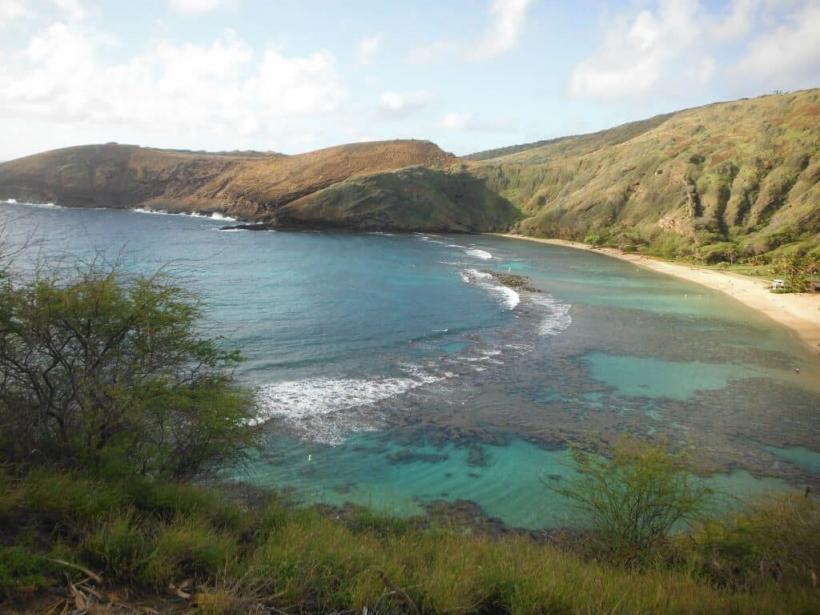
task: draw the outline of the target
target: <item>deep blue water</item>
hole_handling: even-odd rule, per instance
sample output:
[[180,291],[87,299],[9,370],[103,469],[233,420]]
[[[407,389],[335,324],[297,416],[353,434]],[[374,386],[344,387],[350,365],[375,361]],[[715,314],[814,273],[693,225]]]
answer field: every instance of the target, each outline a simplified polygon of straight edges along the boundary
[[[589,439],[613,442],[625,431],[687,447],[714,485],[738,495],[817,482],[820,382],[819,363],[788,331],[721,294],[597,254],[494,237],[219,231],[226,222],[185,216],[0,204],[10,244],[34,243],[14,264],[24,270],[38,260],[52,267],[103,256],[144,272],[166,267],[205,296],[208,306],[205,328],[245,354],[239,377],[256,387],[268,420],[267,447],[251,467],[225,470],[232,476],[265,485],[294,488],[297,498],[339,504],[350,501],[412,514],[433,500],[470,500],[509,524],[536,527],[570,523],[569,512],[546,486],[573,473],[565,442]],[[542,293],[512,292],[488,277],[487,270],[525,274]]]

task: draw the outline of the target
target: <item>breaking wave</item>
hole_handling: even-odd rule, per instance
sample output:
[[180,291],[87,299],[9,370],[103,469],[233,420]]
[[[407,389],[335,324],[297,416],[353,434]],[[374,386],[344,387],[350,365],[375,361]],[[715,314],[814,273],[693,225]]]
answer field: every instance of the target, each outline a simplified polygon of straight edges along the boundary
[[520,297],[519,293],[512,289],[497,282],[491,274],[473,269],[466,269],[459,272],[461,277],[464,282],[477,286],[486,290],[499,299],[504,306],[509,310],[513,310],[520,302]]
[[136,213],[156,215],[163,215],[182,216],[220,221],[236,222],[237,219],[233,217],[227,216],[218,212],[214,212],[210,214],[203,214],[196,212],[170,212],[166,210],[145,208],[135,208],[130,210]]
[[38,203],[27,202],[23,201],[23,202],[16,200],[18,199],[10,198],[0,202],[5,204],[14,205],[21,205],[29,207],[40,208],[53,208],[62,209],[62,206],[56,204],[52,202]]
[[547,294],[533,297],[533,302],[547,309],[548,314],[543,318],[539,324],[538,331],[541,336],[547,336],[556,335],[567,329],[572,323],[572,318],[570,313],[572,305],[560,302],[553,297]]
[[343,441],[345,435],[353,431],[366,431],[374,428],[373,424],[377,418],[373,413],[372,407],[382,401],[399,396],[413,389],[443,380],[454,375],[448,372],[437,375],[426,371],[419,366],[406,365],[402,367],[403,376],[370,379],[321,377],[279,382],[263,386],[258,389],[257,398],[261,408],[260,422],[278,418],[306,433],[310,439],[329,444],[337,444]]
[[465,253],[470,256],[483,260],[489,260],[493,258],[491,253],[481,249],[475,248],[469,248],[465,249]]

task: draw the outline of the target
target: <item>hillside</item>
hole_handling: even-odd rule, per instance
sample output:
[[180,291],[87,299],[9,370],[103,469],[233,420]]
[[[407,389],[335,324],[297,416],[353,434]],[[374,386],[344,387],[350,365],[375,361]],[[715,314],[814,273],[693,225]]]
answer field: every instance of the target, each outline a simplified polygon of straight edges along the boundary
[[638,249],[671,257],[694,256],[711,263],[800,245],[815,250],[820,242],[820,161],[817,156],[820,145],[820,91],[815,90],[716,104],[663,116],[587,136],[562,139],[495,158],[470,162],[470,171],[490,188],[516,205],[525,214],[515,230],[527,235],[550,236]]
[[[0,199],[14,198],[21,201],[54,202],[67,206],[90,207],[101,206],[119,208],[144,207],[174,211],[220,212],[249,220],[275,223],[278,208],[350,178],[420,165],[430,169],[444,168],[457,160],[430,142],[407,140],[349,144],[293,156],[247,152],[212,154],[174,150],[163,150],[115,144],[81,146],[51,151],[0,164]],[[484,227],[472,228],[470,211],[451,211],[447,219],[452,225],[441,230],[491,230]],[[385,227],[397,226],[383,216]],[[291,218],[292,226],[299,216]]]
[[466,232],[510,228],[518,218],[518,212],[510,203],[486,187],[483,183],[465,171],[456,169],[442,170],[418,166],[400,170],[351,178],[294,201],[278,210],[277,223],[284,226],[336,227],[352,227],[363,230],[438,231]]
[[465,160],[483,161],[506,156],[536,149],[545,149],[544,153],[568,155],[584,153],[610,145],[614,145],[626,141],[647,131],[659,125],[675,114],[671,113],[654,116],[646,120],[627,123],[613,128],[587,134],[561,137],[524,144],[510,146],[479,152],[461,157]]
[[241,152],[210,154],[112,144],[66,148],[0,164],[0,199],[52,201],[71,206],[146,207],[176,211],[219,212],[280,227],[345,228],[363,230],[513,231],[528,235],[578,240],[666,256],[693,258],[707,262],[731,261],[799,248],[817,252],[820,244],[820,89],[710,105],[658,116],[603,131],[492,150],[457,159],[428,141],[402,140],[344,145],[293,156],[271,153]]

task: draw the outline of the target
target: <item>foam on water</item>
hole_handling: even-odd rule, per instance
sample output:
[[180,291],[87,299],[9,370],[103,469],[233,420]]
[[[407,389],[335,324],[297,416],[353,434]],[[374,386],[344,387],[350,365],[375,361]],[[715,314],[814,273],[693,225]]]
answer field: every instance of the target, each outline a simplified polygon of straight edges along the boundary
[[134,208],[129,210],[135,213],[158,215],[185,216],[191,218],[209,219],[211,220],[235,222],[238,219],[216,212],[209,214],[203,214],[196,212],[170,212],[166,210],[145,208]]
[[234,222],[238,219],[230,216],[227,216],[218,212],[214,212],[210,214],[210,219],[214,220],[225,221],[230,221]]
[[371,430],[374,417],[368,417],[352,412],[357,409],[365,411],[380,402],[403,394],[413,389],[456,376],[450,372],[434,374],[417,365],[401,364],[401,369],[405,375],[397,377],[384,377],[371,379],[357,378],[332,378],[324,377],[278,382],[260,387],[257,392],[257,399],[262,409],[260,421],[281,418],[313,440],[330,444],[340,444],[350,432]]
[[40,208],[49,208],[62,209],[62,206],[58,205],[53,202],[36,203],[30,202],[21,202],[15,199],[11,198],[1,202],[6,204],[13,205],[20,205],[29,207]]
[[465,253],[470,256],[483,260],[489,260],[493,258],[492,254],[484,250],[476,248],[469,248],[465,249]]
[[513,310],[520,302],[520,297],[519,293],[512,289],[497,282],[491,274],[473,269],[466,269],[459,272],[460,276],[466,283],[474,285],[484,289],[488,291],[499,299],[504,306],[509,310]]
[[572,323],[572,318],[570,313],[572,305],[559,302],[553,296],[546,294],[541,295],[536,295],[531,298],[533,302],[547,309],[548,313],[539,324],[539,335],[546,336],[556,335],[566,330]]

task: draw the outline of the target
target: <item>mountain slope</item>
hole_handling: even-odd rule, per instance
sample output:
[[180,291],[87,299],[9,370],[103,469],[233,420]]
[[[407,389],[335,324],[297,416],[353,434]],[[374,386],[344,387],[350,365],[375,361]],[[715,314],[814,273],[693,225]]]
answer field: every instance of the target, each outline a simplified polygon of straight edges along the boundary
[[354,176],[419,165],[437,168],[454,163],[455,158],[427,141],[408,140],[350,144],[293,156],[254,153],[212,154],[155,149],[115,144],[81,146],[52,151],[0,164],[0,199],[11,198],[38,202],[51,201],[70,206],[149,207],[178,211],[218,211],[247,219],[267,221],[275,218],[277,209],[290,202]]
[[487,188],[483,183],[464,171],[456,169],[443,170],[417,166],[394,171],[351,178],[292,202],[277,211],[277,223],[281,226],[342,227],[370,230],[478,232],[509,229],[519,217],[518,210],[507,201]]
[[0,199],[51,201],[74,206],[149,207],[178,211],[220,212],[281,227],[326,227],[373,230],[508,231],[619,246],[671,257],[691,257],[714,262],[800,248],[820,252],[820,89],[708,105],[658,116],[591,134],[561,138],[479,153],[460,160],[427,141],[404,140],[344,145],[294,156],[245,152],[211,154],[153,149],[113,144],[62,149],[0,164]]
[[655,116],[646,120],[636,121],[593,133],[561,137],[524,144],[510,146],[479,152],[462,157],[461,159],[479,161],[507,157],[523,152],[527,152],[527,158],[532,162],[532,150],[541,149],[542,153],[552,155],[568,155],[584,153],[610,145],[614,145],[623,142],[641,134],[659,125],[675,114],[670,113]]
[[521,209],[525,217],[516,227],[520,233],[640,247],[669,256],[697,255],[707,260],[721,260],[726,250],[748,255],[763,253],[796,242],[815,249],[820,241],[820,157],[820,90],[815,90],[716,104],[662,116],[656,126],[642,125],[631,138],[620,140],[615,133],[634,124],[584,137],[565,139],[491,159],[471,163],[470,172]]

